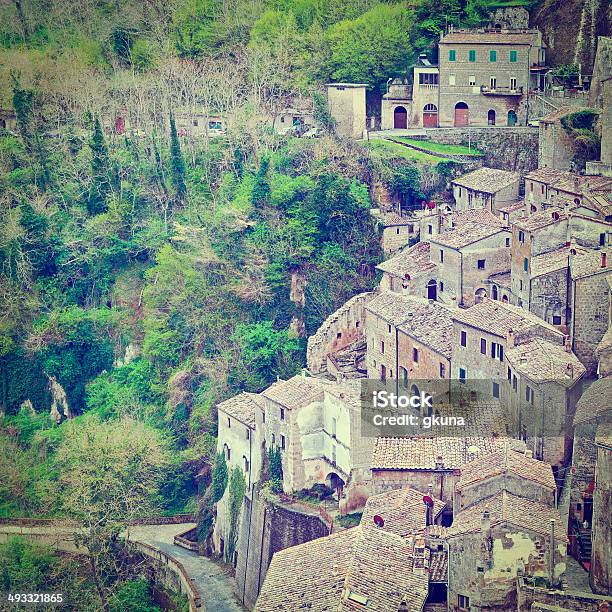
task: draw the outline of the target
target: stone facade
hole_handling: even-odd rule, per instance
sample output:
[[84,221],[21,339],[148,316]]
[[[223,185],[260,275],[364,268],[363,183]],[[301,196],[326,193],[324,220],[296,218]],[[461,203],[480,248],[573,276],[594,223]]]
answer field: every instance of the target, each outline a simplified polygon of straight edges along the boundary
[[590,579],[592,588],[595,592],[608,595],[612,593],[612,524],[610,520],[612,513],[612,439],[610,430],[608,426],[604,428],[600,426],[600,432],[595,439],[596,447],[595,487],[593,498],[592,547],[592,562],[590,570]]
[[572,160],[574,155],[573,140],[561,123],[561,118],[566,115],[579,109],[568,108],[561,111],[556,111],[539,120],[539,162],[538,164],[540,168],[550,168],[562,170],[569,170],[573,168]]
[[394,79],[389,85],[387,93],[383,96],[381,106],[381,130],[398,129],[406,128],[410,121],[412,105],[411,98],[411,89],[409,84],[406,80],[398,79]]
[[522,32],[500,31],[485,32],[465,31],[451,31],[440,40],[439,49],[440,82],[439,95],[439,125],[445,127],[450,126],[525,125],[528,120],[528,110],[524,102],[529,88],[536,83],[530,73],[530,66],[544,64],[545,52],[540,32],[536,30]]
[[336,123],[336,132],[340,135],[345,137],[359,139],[363,138],[366,128],[366,91],[367,85],[363,84],[343,83],[332,83],[327,85],[327,89],[329,110]]

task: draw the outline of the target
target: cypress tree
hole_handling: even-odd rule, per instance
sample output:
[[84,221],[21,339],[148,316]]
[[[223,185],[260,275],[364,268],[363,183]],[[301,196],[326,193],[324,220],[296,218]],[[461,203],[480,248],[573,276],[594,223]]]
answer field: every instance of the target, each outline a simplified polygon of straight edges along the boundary
[[108,209],[107,202],[107,198],[111,190],[111,185],[109,179],[109,167],[108,152],[100,122],[97,116],[94,123],[94,130],[92,138],[89,144],[92,152],[92,158],[91,162],[92,176],[87,205],[88,212],[94,215],[104,212]]
[[185,198],[187,190],[185,178],[185,165],[181,151],[173,113],[170,113],[170,128],[171,142],[170,147],[172,172],[173,180],[176,191],[176,198],[178,202],[183,202]]

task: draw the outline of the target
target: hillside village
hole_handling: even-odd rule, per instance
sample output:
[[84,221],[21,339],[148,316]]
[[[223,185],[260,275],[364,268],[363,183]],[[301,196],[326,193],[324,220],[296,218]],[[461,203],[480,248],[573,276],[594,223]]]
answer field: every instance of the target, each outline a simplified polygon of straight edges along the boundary
[[[364,84],[329,84],[330,111],[347,137],[397,139],[409,134],[416,149],[436,140],[436,127],[527,126],[535,115],[539,133],[538,167],[525,171],[482,166],[451,179],[446,194],[408,209],[388,193],[379,198],[384,253],[379,287],[350,299],[308,339],[308,368],[293,378],[278,381],[259,394],[244,393],[219,404],[218,448],[229,464],[243,468],[247,485],[239,521],[229,524],[228,493],[217,504],[212,550],[234,564],[237,596],[247,608],[263,612],[284,609],[341,610],[608,610],[611,590],[610,491],[610,407],[612,403],[612,272],[609,249],[612,238],[612,149],[610,145],[610,65],[595,77],[590,106],[601,108],[604,121],[601,156],[578,171],[562,121],[578,115],[588,100],[557,99],[559,107],[541,116],[531,110],[546,88],[545,46],[539,33],[512,22],[483,32],[450,31],[440,39],[439,67],[421,57],[414,69],[413,85],[392,80],[382,101],[381,132],[371,132],[366,113]],[[444,427],[433,436],[375,437],[364,432],[362,385],[367,379],[417,396],[424,387],[436,397],[433,415],[450,414],[457,396],[467,391],[474,418],[464,436],[444,435]]]
[[[0,212],[0,472],[0,590],[37,579],[39,589],[70,589],[79,609],[136,612],[167,610],[439,612],[496,611],[608,611],[612,602],[612,50],[603,2],[583,3],[570,65],[559,65],[569,53],[558,24],[541,22],[562,7],[546,2],[458,2],[456,15],[427,16],[434,2],[351,7],[353,17],[401,22],[400,37],[380,47],[420,45],[404,69],[380,77],[391,62],[368,68],[377,82],[338,77],[356,56],[352,47],[342,48],[350,19],[334,3],[316,8],[330,18],[330,35],[304,7],[240,7],[149,1],[126,10],[97,2],[73,13],[56,1],[53,13],[75,20],[61,35],[48,26],[37,3],[14,2],[16,32],[0,31],[0,68],[13,95],[0,97]],[[372,396],[379,391],[427,400],[402,412],[422,425],[418,432],[372,421]],[[86,35],[69,29],[81,21],[80,10],[139,24]]]

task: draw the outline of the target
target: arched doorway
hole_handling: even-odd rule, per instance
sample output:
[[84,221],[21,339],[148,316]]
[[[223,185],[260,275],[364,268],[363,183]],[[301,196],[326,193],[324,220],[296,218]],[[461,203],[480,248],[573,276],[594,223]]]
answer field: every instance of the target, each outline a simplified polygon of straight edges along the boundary
[[344,480],[340,476],[334,472],[332,472],[327,475],[326,480],[326,484],[330,489],[334,490],[339,500],[340,500],[342,494],[342,490],[345,484]]
[[508,126],[515,126],[517,123],[517,115],[515,111],[514,110],[510,110],[509,112],[508,110]]
[[507,303],[508,303],[509,299],[508,301],[508,296],[506,295],[505,294],[502,298],[502,302]]
[[463,127],[468,126],[469,122],[469,109],[468,105],[464,102],[458,102],[455,106],[455,112],[454,123],[455,127]]
[[483,300],[487,295],[486,289],[482,288],[480,288],[476,290],[475,295],[475,303],[479,303],[483,301]]
[[492,298],[495,300],[499,299],[498,298],[498,290],[496,285],[493,285],[492,290]]
[[423,127],[437,127],[438,123],[438,110],[435,104],[425,104],[423,111]]
[[495,110],[491,109],[488,112],[487,117],[488,125],[493,126],[495,125],[496,121],[496,114]]
[[394,129],[407,129],[407,111],[405,107],[401,106],[397,106],[394,110]]
[[427,298],[429,299],[436,300],[437,298],[437,283],[435,279],[430,279],[432,280],[429,280],[426,287],[427,289]]

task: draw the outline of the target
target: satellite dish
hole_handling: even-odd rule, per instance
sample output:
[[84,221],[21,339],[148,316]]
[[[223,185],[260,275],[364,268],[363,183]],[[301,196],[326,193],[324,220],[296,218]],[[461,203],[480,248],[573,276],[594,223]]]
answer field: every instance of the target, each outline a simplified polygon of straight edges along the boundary
[[374,515],[373,520],[377,527],[382,528],[384,525],[384,520],[382,516],[378,515]]
[[469,455],[476,455],[480,454],[480,448],[474,445],[472,445],[468,447],[467,451]]
[[433,506],[434,502],[432,497],[428,495],[425,495],[423,498],[423,502],[424,502],[426,506],[431,507]]

